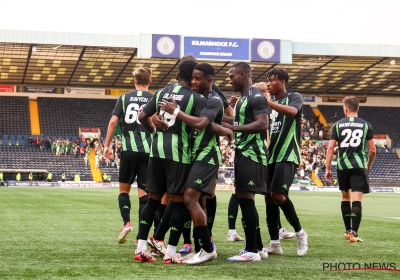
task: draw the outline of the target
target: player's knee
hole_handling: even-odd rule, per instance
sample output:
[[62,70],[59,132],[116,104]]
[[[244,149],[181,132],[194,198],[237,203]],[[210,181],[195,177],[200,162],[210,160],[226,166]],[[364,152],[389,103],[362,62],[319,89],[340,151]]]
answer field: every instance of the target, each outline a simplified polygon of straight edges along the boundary
[[147,194],[145,195],[140,197],[139,200],[139,204],[146,204],[148,200],[148,195]]

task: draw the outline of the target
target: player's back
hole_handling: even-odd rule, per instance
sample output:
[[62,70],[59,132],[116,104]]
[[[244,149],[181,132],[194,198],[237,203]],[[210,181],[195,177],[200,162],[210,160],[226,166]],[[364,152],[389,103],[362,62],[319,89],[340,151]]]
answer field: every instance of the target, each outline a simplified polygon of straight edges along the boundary
[[201,110],[205,103],[205,98],[188,87],[176,84],[172,84],[157,92],[149,104],[146,105],[145,110],[146,114],[151,114],[155,112],[162,116],[169,126],[168,130],[164,131],[157,131],[156,135],[153,138],[151,153],[151,157],[156,157],[168,159],[178,162],[189,164],[191,163],[191,158],[190,139],[192,131],[191,127],[187,125],[174,115],[162,110],[158,107],[158,102],[163,101],[170,101],[171,96],[176,101],[181,111],[193,116],[199,116]]
[[146,104],[152,98],[152,94],[146,91],[136,90],[124,94],[120,96],[114,109],[113,114],[119,117],[122,133],[122,140],[121,140],[124,152],[126,150],[138,152],[143,152],[150,153],[151,135],[143,128],[138,119],[138,112],[140,108]]
[[371,125],[366,121],[358,117],[345,117],[334,124],[333,127],[331,139],[337,140],[339,144],[338,155],[338,169],[366,168],[367,159],[365,147],[366,141],[373,138],[373,133]]

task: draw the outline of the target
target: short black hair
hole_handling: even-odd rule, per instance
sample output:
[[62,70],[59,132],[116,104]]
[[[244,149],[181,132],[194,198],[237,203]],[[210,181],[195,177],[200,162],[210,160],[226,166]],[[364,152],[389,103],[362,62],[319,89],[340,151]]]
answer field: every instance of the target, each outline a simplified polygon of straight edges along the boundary
[[249,64],[245,62],[239,62],[235,63],[232,67],[232,68],[236,68],[240,69],[247,74],[251,76],[251,68]]
[[197,64],[194,69],[203,72],[205,76],[213,77],[215,75],[215,71],[212,65],[208,63],[199,63],[201,64]]
[[278,78],[280,80],[285,80],[285,81],[287,84],[289,80],[289,76],[288,74],[284,69],[280,68],[275,68],[270,70],[269,70],[266,75],[266,77],[267,79],[272,76],[274,76]]
[[187,81],[190,81],[192,76],[192,73],[195,67],[198,63],[197,61],[192,59],[188,59],[180,62],[178,68],[180,78]]

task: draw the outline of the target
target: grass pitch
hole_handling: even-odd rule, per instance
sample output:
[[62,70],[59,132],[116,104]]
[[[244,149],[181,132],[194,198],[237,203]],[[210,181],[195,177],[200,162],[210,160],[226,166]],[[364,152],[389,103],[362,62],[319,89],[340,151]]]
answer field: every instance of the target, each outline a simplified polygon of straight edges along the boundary
[[[344,229],[340,211],[340,193],[292,192],[291,197],[301,222],[309,237],[309,251],[303,258],[296,255],[296,238],[282,241],[284,255],[270,257],[257,263],[229,263],[226,258],[236,254],[246,244],[242,242],[227,242],[227,207],[231,193],[227,191],[217,191],[217,214],[213,232],[218,251],[218,259],[198,266],[176,265],[164,265],[159,258],[156,263],[138,263],[133,261],[134,241],[137,229],[137,204],[136,189],[131,192],[132,210],[131,214],[134,231],[125,245],[118,245],[116,239],[122,224],[117,203],[118,189],[69,189],[47,188],[0,188],[0,279],[210,279],[396,279],[400,279],[400,272],[379,270],[369,271],[347,271],[331,272],[335,264],[344,263],[374,264],[375,268],[388,264],[400,271],[400,194],[369,194],[364,197],[363,205],[363,216],[359,233],[365,242],[352,244],[343,237]],[[259,214],[264,244],[268,245],[269,241],[265,220],[265,207],[262,196],[256,196],[256,203]],[[237,228],[240,235],[245,236],[238,215]],[[292,230],[285,220],[282,213],[283,224],[288,230]]]

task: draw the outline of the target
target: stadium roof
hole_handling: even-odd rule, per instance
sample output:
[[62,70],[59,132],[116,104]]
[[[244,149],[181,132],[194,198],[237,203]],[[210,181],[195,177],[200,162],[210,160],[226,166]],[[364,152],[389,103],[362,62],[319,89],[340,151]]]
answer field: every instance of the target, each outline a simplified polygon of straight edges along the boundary
[[[0,84],[21,85],[34,85],[78,87],[125,88],[132,87],[133,80],[132,71],[138,67],[143,66],[153,68],[153,83],[150,89],[158,89],[175,80],[179,59],[162,59],[156,58],[144,59],[138,58],[138,45],[137,40],[131,39],[128,45],[121,40],[104,47],[103,41],[96,42],[99,46],[88,44],[82,45],[56,44],[43,38],[42,43],[25,43],[20,40],[12,40],[8,39],[0,43]],[[307,49],[305,44],[294,43],[293,49],[292,64],[282,64],[259,62],[250,62],[253,72],[253,82],[265,81],[265,75],[268,70],[275,67],[281,67],[286,69],[291,77],[287,90],[311,94],[336,94],[375,95],[400,95],[400,65],[392,62],[400,61],[400,52],[394,52],[398,57],[382,56],[391,53],[384,50],[373,56],[366,55],[362,56],[309,54],[314,53],[323,53],[323,51],[312,51],[316,44],[309,44]],[[235,62],[229,61],[206,61],[214,66],[216,73],[213,81],[225,92],[232,92],[227,72]],[[65,39],[57,42],[69,41]]]

